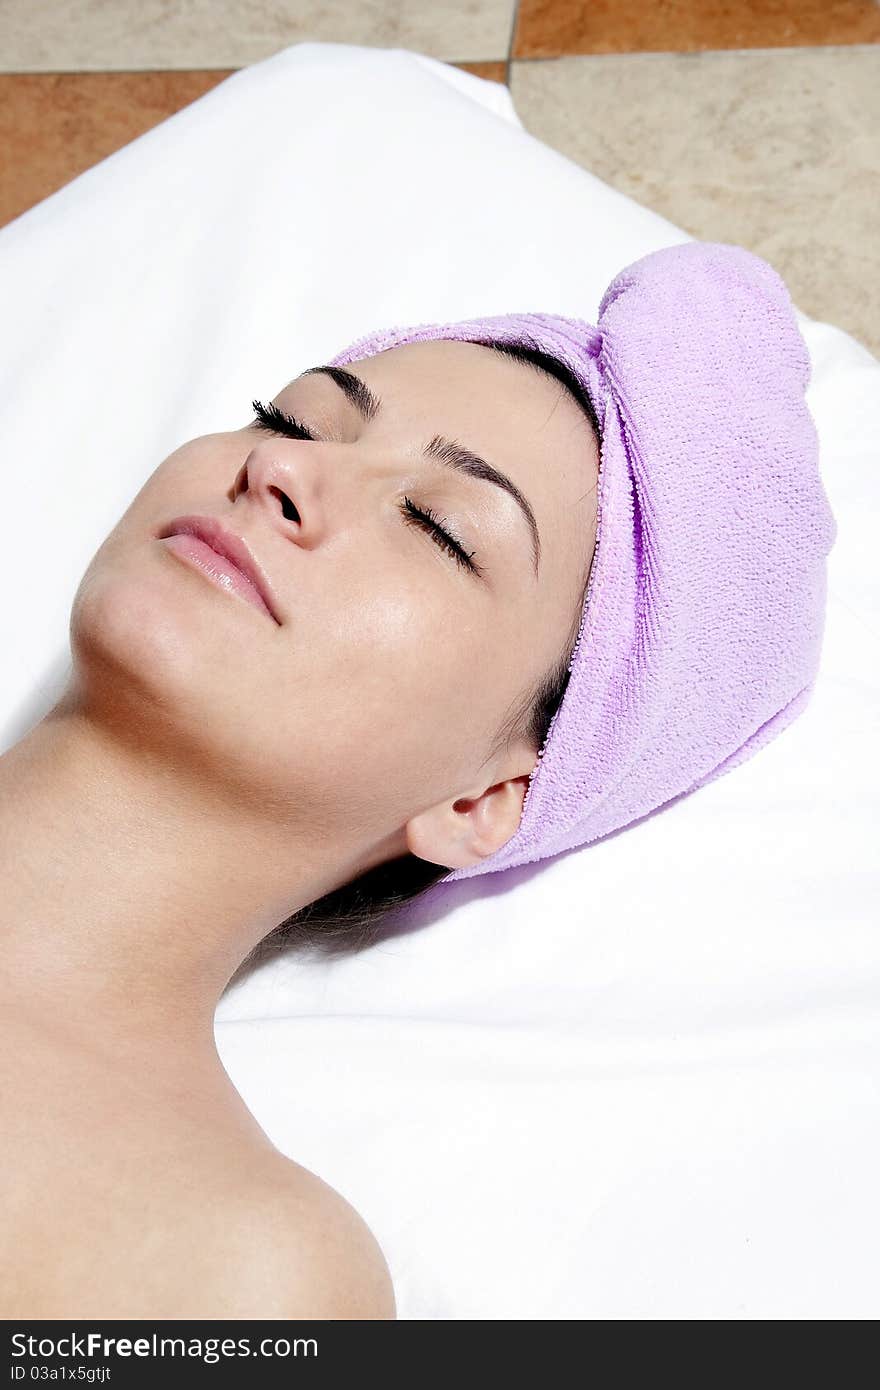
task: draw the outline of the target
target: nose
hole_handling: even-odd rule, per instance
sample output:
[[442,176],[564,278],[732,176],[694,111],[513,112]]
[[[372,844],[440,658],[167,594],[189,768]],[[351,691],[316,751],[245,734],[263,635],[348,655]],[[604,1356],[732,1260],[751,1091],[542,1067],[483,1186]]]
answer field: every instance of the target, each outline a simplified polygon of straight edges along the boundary
[[235,480],[231,495],[234,502],[244,493],[250,493],[254,503],[266,507],[272,514],[274,525],[302,547],[311,548],[320,542],[323,514],[321,473],[315,451],[326,446],[312,442],[279,439],[260,440],[251,449]]

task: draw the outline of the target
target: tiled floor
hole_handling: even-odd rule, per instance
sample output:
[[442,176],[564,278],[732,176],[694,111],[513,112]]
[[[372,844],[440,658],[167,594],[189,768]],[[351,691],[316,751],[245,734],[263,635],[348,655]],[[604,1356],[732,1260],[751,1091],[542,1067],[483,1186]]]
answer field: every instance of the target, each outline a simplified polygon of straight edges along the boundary
[[414,49],[509,85],[520,117],[532,134],[698,237],[738,242],[766,257],[784,276],[800,309],[846,329],[880,356],[880,5],[873,0],[518,0],[373,0],[368,6],[337,0],[116,0],[0,0],[0,225],[9,221],[95,163],[200,96],[235,70],[297,42],[315,40]]

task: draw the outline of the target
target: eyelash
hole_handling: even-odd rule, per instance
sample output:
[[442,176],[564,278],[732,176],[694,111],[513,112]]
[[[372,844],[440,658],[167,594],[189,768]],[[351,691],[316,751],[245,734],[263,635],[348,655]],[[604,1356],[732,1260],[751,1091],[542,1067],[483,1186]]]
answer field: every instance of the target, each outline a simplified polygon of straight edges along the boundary
[[[404,497],[403,505],[399,509],[407,521],[415,524],[428,533],[441,548],[447,551],[461,566],[478,575],[482,574],[482,569],[474,560],[475,551],[468,553],[457,538],[446,529],[445,520],[436,517],[430,508],[421,509],[408,498]],[[256,418],[256,427],[291,438],[314,441],[314,437],[307,427],[272,403],[266,407],[258,400],[252,400]]]

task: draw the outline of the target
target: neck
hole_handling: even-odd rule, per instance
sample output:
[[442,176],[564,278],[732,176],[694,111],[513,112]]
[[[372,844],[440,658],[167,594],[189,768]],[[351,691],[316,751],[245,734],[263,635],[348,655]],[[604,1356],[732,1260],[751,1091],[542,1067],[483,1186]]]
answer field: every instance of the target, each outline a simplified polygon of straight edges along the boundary
[[336,845],[319,858],[313,846],[298,846],[290,824],[263,810],[224,803],[215,783],[158,752],[139,730],[120,731],[93,718],[69,694],[36,726],[0,758],[0,960],[0,1005],[6,1013],[98,1035],[110,1047],[140,1051],[153,1062],[161,1048],[169,1056],[217,1060],[213,1031],[214,1010],[227,983],[255,944],[289,914],[361,871]]

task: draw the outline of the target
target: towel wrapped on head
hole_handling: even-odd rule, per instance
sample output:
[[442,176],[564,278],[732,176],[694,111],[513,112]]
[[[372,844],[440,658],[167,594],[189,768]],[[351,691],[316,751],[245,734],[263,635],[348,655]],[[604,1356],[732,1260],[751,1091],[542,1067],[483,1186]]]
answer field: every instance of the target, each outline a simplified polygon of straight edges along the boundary
[[387,329],[362,337],[329,361],[338,366],[407,343],[432,339],[520,343],[540,349],[569,366],[594,403],[601,436],[596,543],[569,683],[530,778],[518,830],[500,849],[477,864],[449,872],[443,883],[543,860],[616,831],[731,770],[780,733],[806,707],[818,670],[825,619],[826,561],[838,530],[820,477],[818,435],[805,399],[812,366],[785,283],[767,261],[734,244],[694,241],[655,251],[619,271],[601,298],[597,327],[580,319],[535,312]]

